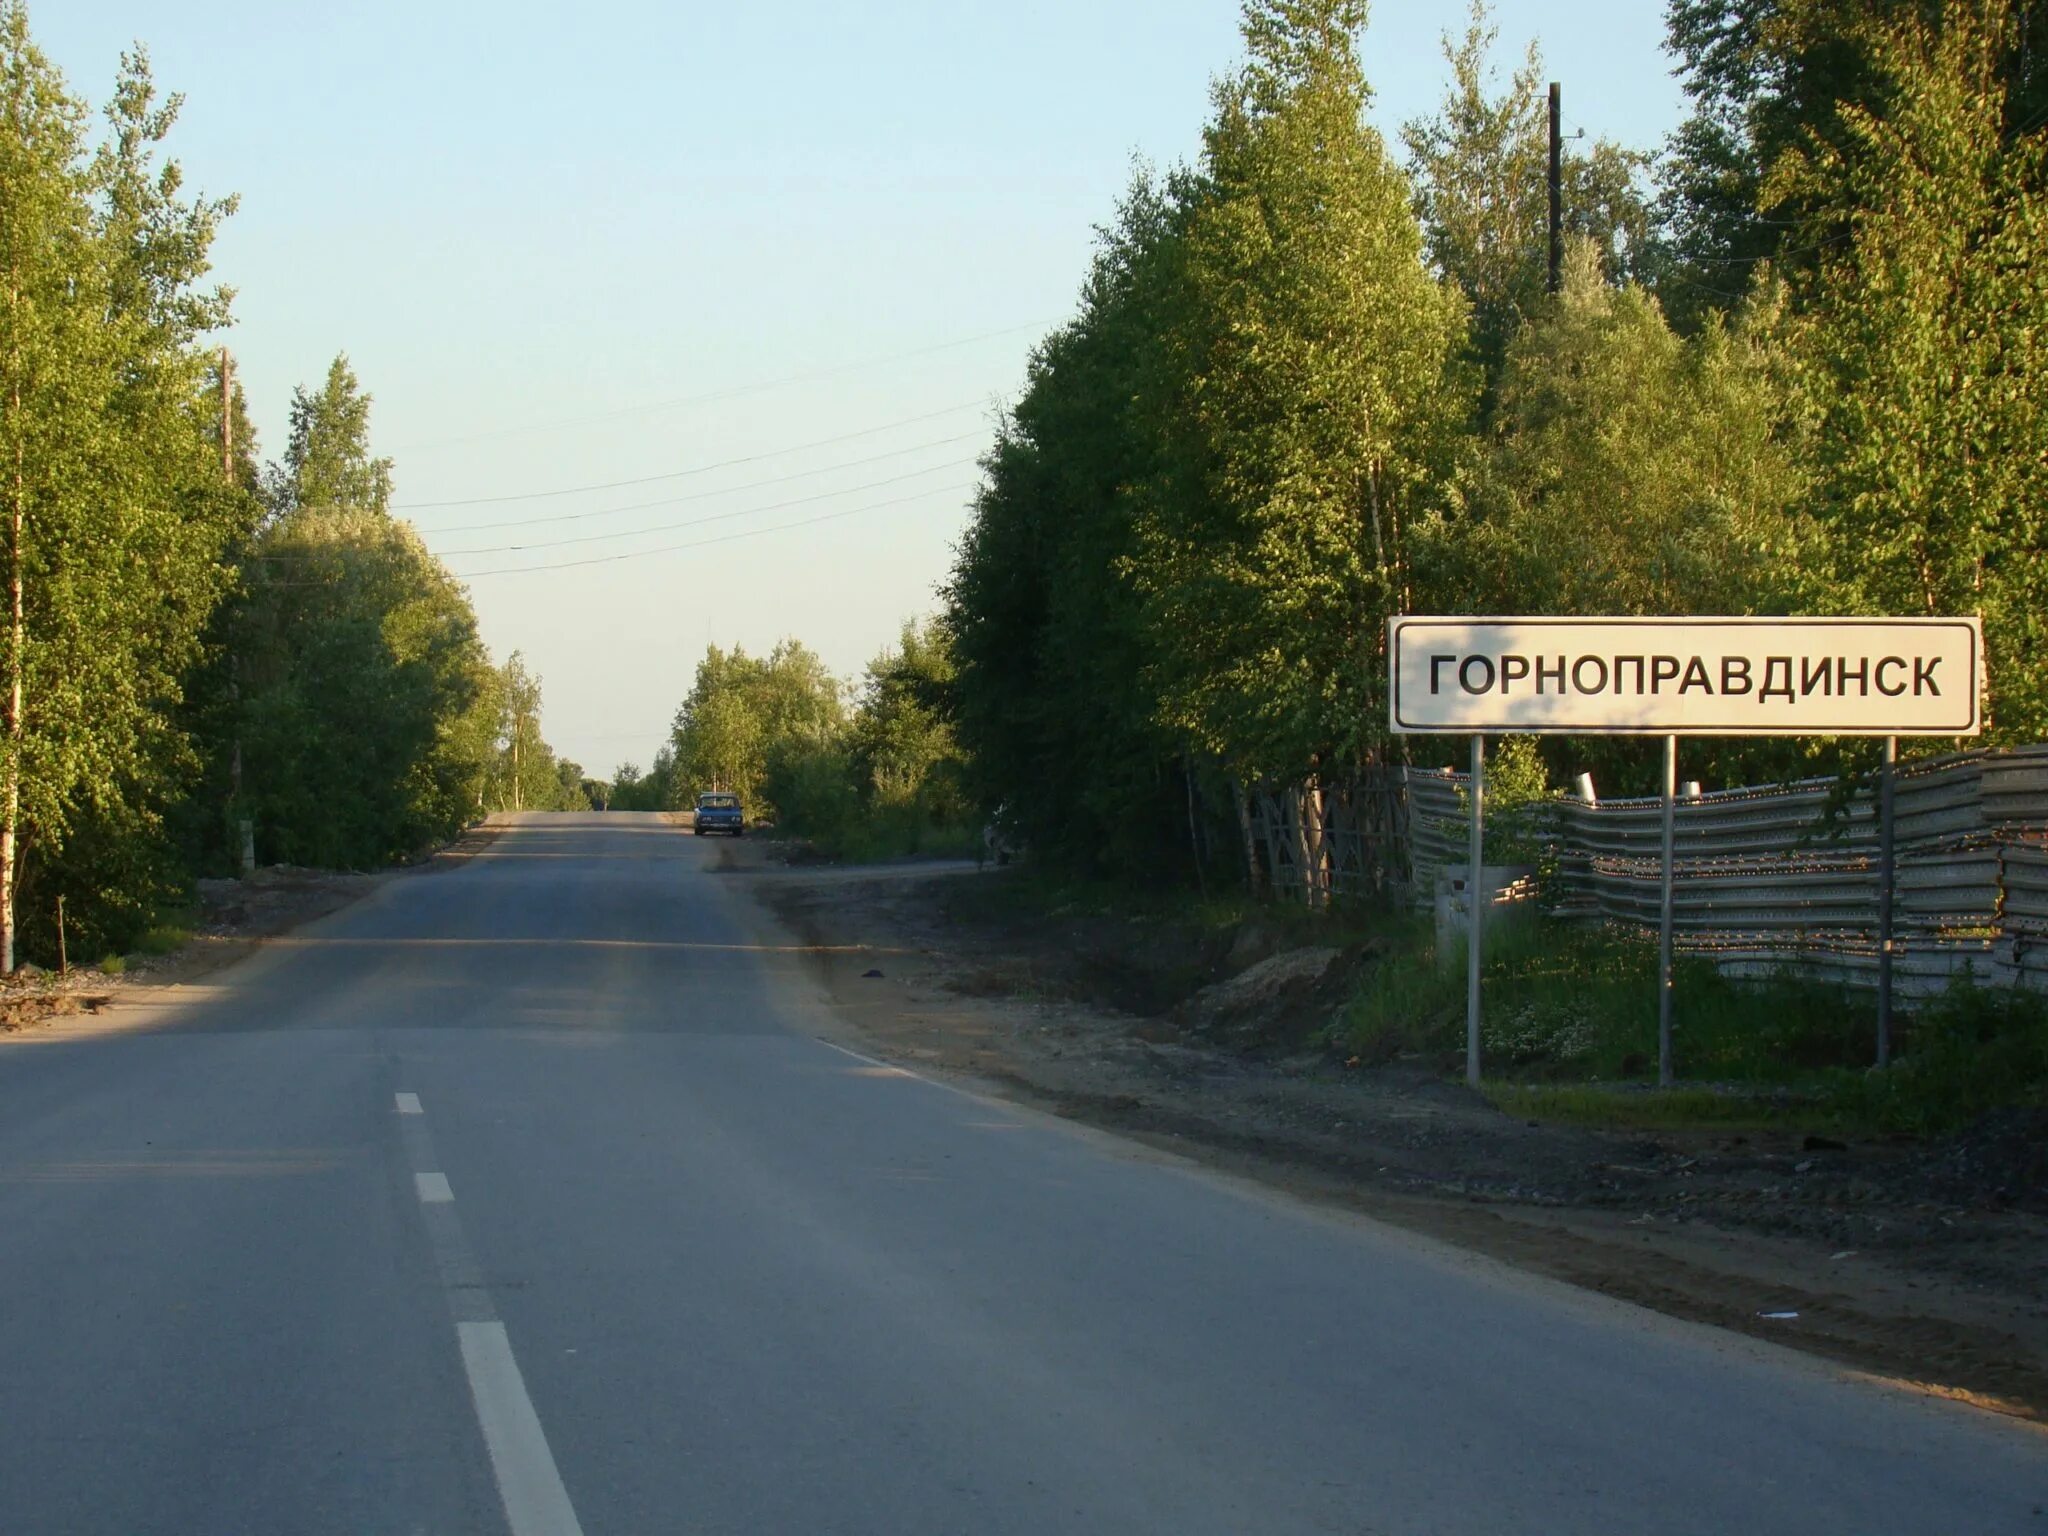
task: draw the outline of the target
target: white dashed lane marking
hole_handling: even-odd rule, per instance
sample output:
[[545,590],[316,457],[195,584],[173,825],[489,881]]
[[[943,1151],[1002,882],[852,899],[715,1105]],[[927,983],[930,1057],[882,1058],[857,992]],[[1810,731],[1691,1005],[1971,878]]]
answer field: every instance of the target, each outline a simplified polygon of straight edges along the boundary
[[504,1324],[498,1317],[464,1234],[446,1173],[421,1167],[439,1162],[417,1093],[394,1092],[397,1114],[422,1118],[405,1123],[400,1136],[413,1167],[428,1240],[453,1319],[474,1408],[512,1536],[582,1536],[581,1528],[514,1356]]
[[581,1529],[511,1349],[503,1323],[495,1321],[468,1321],[457,1323],[461,1351],[480,1424],[512,1536],[581,1536]]

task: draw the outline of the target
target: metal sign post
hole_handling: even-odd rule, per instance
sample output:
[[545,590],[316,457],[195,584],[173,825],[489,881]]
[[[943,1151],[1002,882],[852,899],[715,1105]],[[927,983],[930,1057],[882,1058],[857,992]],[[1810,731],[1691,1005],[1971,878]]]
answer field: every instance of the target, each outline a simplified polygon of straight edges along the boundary
[[1658,995],[1659,1086],[1670,1087],[1674,1074],[1672,1027],[1673,975],[1675,800],[1677,737],[1668,734],[1664,739]]
[[1467,884],[1468,942],[1467,982],[1466,1079],[1469,1086],[1478,1089],[1481,1079],[1481,1046],[1480,1021],[1483,889],[1483,789],[1484,735],[1476,734],[1471,737],[1469,871]]
[[1876,1060],[1880,1068],[1888,1066],[1891,1052],[1893,993],[1893,936],[1895,875],[1895,841],[1894,790],[1897,737],[1885,737],[1879,789],[1879,835],[1880,839],[1878,909],[1878,994]]
[[1894,882],[1893,772],[1897,736],[1971,737],[1982,730],[1983,650],[1978,618],[1552,617],[1479,618],[1400,616],[1389,619],[1389,726],[1395,734],[1467,735],[1472,739],[1471,912],[1468,964],[1467,1078],[1479,1082],[1483,736],[1510,733],[1664,736],[1659,933],[1659,1082],[1672,1082],[1676,748],[1679,735],[1880,736],[1886,738],[1885,770],[1880,787],[1879,1062],[1888,1062],[1891,1042]]

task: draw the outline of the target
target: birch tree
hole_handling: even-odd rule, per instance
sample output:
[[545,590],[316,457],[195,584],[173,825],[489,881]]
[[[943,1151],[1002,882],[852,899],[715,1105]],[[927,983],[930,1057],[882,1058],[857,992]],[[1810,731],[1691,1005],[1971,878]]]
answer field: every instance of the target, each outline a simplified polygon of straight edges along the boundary
[[1199,750],[1228,758],[1245,775],[1289,779],[1378,757],[1382,746],[1384,618],[1412,602],[1409,529],[1439,501],[1470,415],[1471,393],[1458,361],[1464,344],[1464,306],[1456,290],[1426,271],[1408,183],[1363,115],[1370,96],[1358,52],[1366,8],[1355,0],[1251,0],[1244,12],[1248,64],[1216,87],[1195,200],[1180,244],[1182,302],[1169,318],[1164,352],[1172,377],[1161,395],[1169,467],[1146,487],[1135,572],[1155,631],[1173,639],[1158,658],[1163,720]]
[[120,884],[118,872],[63,866],[66,839],[94,818],[153,836],[192,762],[176,718],[185,674],[199,654],[201,631],[227,580],[220,553],[243,513],[206,444],[199,333],[226,321],[226,295],[202,287],[214,231],[232,204],[185,198],[177,165],[160,157],[179,102],[159,100],[142,55],[124,60],[99,151],[89,148],[86,111],[32,40],[21,5],[0,3],[0,269],[5,285],[0,356],[0,456],[7,588],[0,732],[0,967],[14,968],[26,895],[39,877],[75,879],[73,890],[94,898]]
[[1848,611],[1983,615],[1990,658],[1987,724],[1993,741],[2038,741],[2048,734],[2048,276],[2048,125],[2010,135],[2007,74],[2019,26],[2006,7],[1974,0],[1949,6],[1939,29],[1916,18],[1870,25],[1859,35],[1893,106],[1883,115],[1849,103],[1841,108],[1842,144],[1820,139],[1781,161],[1764,193],[1768,204],[1811,208],[1815,227],[1846,226],[1850,237],[1821,257],[1803,286],[1803,385],[1818,424],[1816,464],[1836,605]]

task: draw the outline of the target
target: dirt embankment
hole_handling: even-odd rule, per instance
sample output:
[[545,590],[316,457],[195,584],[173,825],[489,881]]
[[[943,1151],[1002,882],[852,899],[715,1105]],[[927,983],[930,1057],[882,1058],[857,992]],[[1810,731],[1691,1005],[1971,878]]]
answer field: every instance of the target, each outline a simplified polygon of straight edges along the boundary
[[196,923],[188,940],[166,954],[124,956],[118,974],[108,974],[95,965],[74,965],[65,976],[28,966],[0,982],[0,1032],[19,1031],[67,1017],[101,1013],[122,995],[194,981],[246,956],[264,942],[344,907],[391,879],[410,873],[425,874],[459,867],[496,839],[498,830],[485,823],[405,866],[369,873],[276,866],[262,867],[247,879],[203,879],[196,882]]
[[1001,895],[1002,875],[961,866],[822,870],[779,867],[770,848],[753,844],[734,869],[783,923],[819,949],[817,963],[853,1043],[928,1071],[975,1078],[999,1092],[1641,1304],[1804,1348],[1860,1368],[2031,1417],[2048,1417],[2048,1131],[2039,1114],[2014,1113],[1945,1143],[1839,1142],[1787,1132],[1614,1133],[1515,1120],[1424,1064],[1350,1064],[1314,1042],[1373,957],[1369,949],[1288,946],[1278,932],[1252,928],[1212,935],[1162,922],[1037,913]]

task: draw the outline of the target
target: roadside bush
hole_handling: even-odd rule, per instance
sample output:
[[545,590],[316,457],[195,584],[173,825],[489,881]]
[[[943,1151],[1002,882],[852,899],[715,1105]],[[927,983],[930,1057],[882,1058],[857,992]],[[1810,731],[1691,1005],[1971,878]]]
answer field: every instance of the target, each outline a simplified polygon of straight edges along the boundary
[[[1488,939],[1483,967],[1482,1051],[1489,1079],[1525,1085],[1522,1098],[1499,1098],[1511,1110],[1614,1125],[1777,1118],[1789,1111],[1846,1128],[1937,1134],[1959,1129],[1997,1109],[2048,1106],[2048,999],[2026,991],[1958,985],[1899,1020],[1899,1049],[1888,1071],[1875,1070],[1875,1002],[1869,994],[1785,973],[1757,980],[1724,977],[1705,957],[1680,956],[1674,975],[1674,1047],[1684,1087],[1646,1102],[1602,1096],[1600,1085],[1650,1078],[1656,1066],[1656,946],[1630,931],[1540,920],[1496,929]],[[1329,1043],[1368,1064],[1416,1055],[1447,1071],[1462,1063],[1466,986],[1463,942],[1439,965],[1430,924],[1413,919],[1389,934],[1383,960],[1368,972]]]
[[2048,1106],[2048,998],[2022,990],[1985,988],[1965,983],[1930,1001],[1906,1021],[1900,1052],[1888,1072],[1860,1074],[1841,1086],[1836,1096],[1843,1108],[1883,1129],[1936,1134],[1960,1128],[1994,1109],[2017,1106]]
[[862,808],[850,778],[846,753],[832,744],[789,748],[774,754],[764,775],[763,796],[773,809],[778,829],[824,843],[845,837],[861,818]]
[[[1487,935],[1482,970],[1482,1050],[1489,1075],[1511,1074],[1529,1080],[1615,1081],[1653,1074],[1657,1057],[1657,953],[1654,939],[1620,928],[1535,919],[1496,927]],[[1680,955],[1674,968],[1674,1039],[1681,1072],[1698,1081],[1780,1085],[1832,1068],[1861,1067],[1873,1059],[1874,1005],[1846,989],[1785,975],[1752,982],[1725,977],[1705,958]],[[1367,975],[1333,1042],[1371,1062],[1408,1054],[1462,1056],[1466,989],[1463,941],[1440,964],[1430,923],[1418,919],[1396,937],[1382,961]]]

